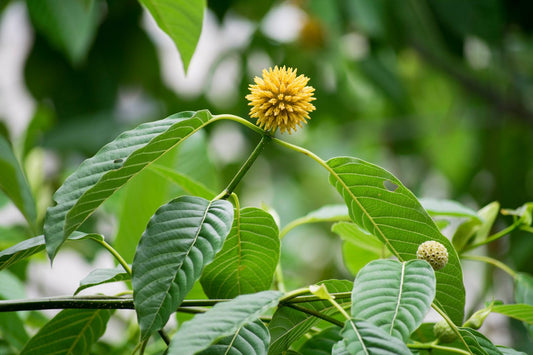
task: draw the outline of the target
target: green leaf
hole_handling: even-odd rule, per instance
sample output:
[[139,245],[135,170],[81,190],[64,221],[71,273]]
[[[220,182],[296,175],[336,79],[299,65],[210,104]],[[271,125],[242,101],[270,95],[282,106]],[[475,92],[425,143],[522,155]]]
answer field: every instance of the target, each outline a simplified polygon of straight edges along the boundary
[[509,317],[522,321],[530,325],[533,325],[533,305],[525,304],[508,304],[506,305],[496,305],[491,308],[493,312],[502,314]]
[[241,295],[230,301],[217,303],[213,308],[206,312],[195,316],[192,320],[184,323],[172,339],[169,348],[169,354],[192,355],[207,348],[211,345],[218,339],[235,334],[241,327],[254,321],[269,309],[277,305],[282,293],[278,291],[265,291],[253,294]]
[[81,354],[88,354],[93,344],[104,334],[107,323],[111,315],[112,311],[108,310],[74,309],[66,309],[59,313],[42,328],[39,331],[25,346],[20,355],[29,354],[70,354],[74,355]]
[[348,211],[345,205],[326,205],[316,210],[311,212],[304,216],[293,221],[287,225],[283,228],[280,235],[280,239],[291,230],[298,226],[305,224],[312,223],[326,222],[349,221]]
[[280,250],[279,230],[273,217],[266,211],[256,208],[245,208],[235,212],[235,215],[232,228],[225,241],[222,249],[216,256],[212,263],[206,267],[200,280],[205,292],[209,298],[233,298],[237,295],[267,290],[271,287],[275,270],[279,260]]
[[105,146],[94,156],[84,161],[73,174],[69,176],[60,188],[54,193],[55,206],[48,208],[44,227],[47,250],[49,256],[52,261],[59,248],[67,237],[75,230],[94,212],[97,207],[141,170],[188,137],[209,123],[212,116],[207,110],[194,112],[182,112],[161,120],[143,124],[132,130],[123,133],[110,143]]
[[460,330],[463,335],[464,331],[468,332],[474,336],[481,349],[490,355],[502,355],[501,351],[487,338],[484,335],[477,331],[473,329],[469,328],[461,328]]
[[158,25],[174,42],[179,52],[186,72],[193,55],[201,33],[202,27],[203,17],[206,5],[206,0],[140,0],[141,4],[146,7],[153,17]]
[[167,167],[156,164],[152,164],[149,169],[163,177],[177,184],[185,190],[188,194],[208,199],[215,198],[216,194],[201,183],[196,181],[190,177],[184,174],[178,172]]
[[[514,297],[516,303],[519,303],[533,305],[533,278],[531,275],[524,273],[517,273],[514,281],[515,283]],[[525,324],[526,328],[528,329],[531,336],[533,337],[533,326]]]
[[[281,353],[289,348],[293,342],[298,340],[320,321],[317,317],[308,314],[285,305],[281,305],[274,314],[269,326],[269,330],[272,338],[269,350],[269,354],[273,355]],[[298,306],[312,311],[319,312],[327,316],[333,316],[338,314],[338,310],[328,301],[319,301],[298,303]],[[353,283],[345,280],[326,280],[317,284],[324,284],[330,293],[345,292],[349,293],[353,287]],[[346,298],[341,300],[337,298],[337,302],[344,308],[349,308],[351,304],[350,298]]]
[[129,280],[131,276],[126,272],[122,266],[117,267],[112,269],[104,269],[100,268],[92,271],[86,277],[80,281],[80,285],[73,295],[75,295],[84,289],[94,286],[102,284],[120,281]]
[[342,339],[340,332],[340,328],[336,327],[331,327],[323,330],[309,339],[300,347],[299,352],[303,355],[329,355],[332,353],[332,349],[335,344]]
[[31,226],[34,226],[37,215],[35,204],[30,188],[23,171],[19,163],[14,154],[10,144],[4,137],[0,135],[0,188],[11,200],[20,211]]
[[244,354],[265,355],[267,354],[270,338],[268,330],[260,320],[256,320],[256,321],[246,324],[238,329],[235,334],[230,335],[221,339],[207,349],[195,354],[202,355],[231,355]]
[[[0,330],[1,338],[5,339],[11,346],[19,352],[27,341],[28,341],[29,337],[26,331],[22,317],[23,313],[19,312],[2,312],[0,315]],[[0,273],[0,300],[24,299],[26,297],[24,287],[21,281],[8,271],[4,271]]]
[[497,349],[501,352],[502,355],[527,355],[526,353],[507,347],[499,345],[496,345]]
[[170,315],[176,310],[201,274],[205,266],[212,261],[216,253],[220,250],[233,222],[233,206],[226,200],[209,201],[198,197],[182,196],[159,208],[150,221],[139,243],[132,265],[132,281],[134,302],[142,338],[146,339],[153,332],[162,328],[166,323]]
[[515,217],[518,221],[520,225],[527,226],[531,226],[533,222],[533,202],[529,202],[514,210],[504,209],[500,212],[504,215],[511,215]]
[[476,233],[475,237],[472,241],[472,244],[476,244],[484,242],[489,235],[493,225],[498,215],[500,210],[500,205],[498,201],[494,201],[478,211],[478,215],[480,216],[483,221],[482,225],[479,228]]
[[428,240],[433,240],[442,243],[448,250],[449,260],[447,266],[440,270],[435,272],[437,281],[436,297],[434,303],[451,318],[455,324],[462,324],[464,314],[465,292],[463,282],[461,266],[456,252],[449,240],[442,235],[431,218],[423,208],[413,194],[393,175],[380,167],[352,157],[331,158],[327,163],[331,169],[330,182],[343,197],[348,207],[351,219],[362,229],[378,237],[401,262],[416,258],[416,252],[419,245]]
[[473,210],[455,201],[451,200],[442,200],[430,198],[420,198],[419,201],[426,211],[432,216],[440,216],[461,217],[465,217],[477,220],[481,223],[481,220],[476,211]]
[[362,319],[383,329],[386,333],[406,342],[412,332],[419,327],[430,308],[435,294],[435,278],[433,269],[427,262],[420,260],[413,260],[401,263],[395,260],[377,260],[370,263],[360,270],[355,279],[352,295],[352,317]]
[[[45,238],[43,234],[23,241],[15,245],[0,252],[0,270],[8,267],[20,261],[45,249]],[[103,240],[103,236],[99,234],[89,233],[75,232],[68,238],[69,240],[96,239]]]
[[408,355],[412,354],[405,344],[398,339],[388,334],[382,329],[366,321],[352,319],[346,321],[345,325],[341,332],[343,339],[336,344],[333,348],[332,355],[346,354],[355,355],[379,354],[384,355]]
[[80,0],[65,1],[59,0],[28,0],[27,4],[30,16],[34,25],[47,39],[52,45],[64,53],[73,64],[79,64],[86,56],[96,33],[100,15],[101,8],[95,4],[87,4]]

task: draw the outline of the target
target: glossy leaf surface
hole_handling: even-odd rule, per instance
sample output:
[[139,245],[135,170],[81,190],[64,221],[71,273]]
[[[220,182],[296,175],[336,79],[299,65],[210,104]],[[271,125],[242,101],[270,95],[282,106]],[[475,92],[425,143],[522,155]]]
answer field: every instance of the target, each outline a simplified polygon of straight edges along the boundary
[[433,270],[427,262],[419,260],[413,260],[401,263],[395,260],[377,260],[370,263],[360,270],[354,282],[352,297],[352,317],[362,319],[383,329],[386,333],[406,342],[412,332],[419,327],[430,308],[435,294],[435,278]]
[[64,240],[90,216],[101,203],[126,183],[137,173],[192,134],[207,124],[212,116],[208,111],[184,112],[176,114],[162,120],[141,124],[137,128],[123,133],[110,143],[105,146],[94,156],[84,161],[73,174],[68,177],[60,188],[55,193],[53,198],[56,202],[55,206],[48,208],[44,228],[48,255],[53,259]]
[[91,271],[85,278],[80,281],[80,285],[74,294],[76,294],[85,289],[90,287],[113,282],[128,280],[130,279],[130,275],[126,272],[122,266],[117,267],[112,269],[104,269],[102,268]]
[[162,328],[193,286],[207,264],[211,262],[221,247],[231,227],[233,220],[233,206],[225,200],[209,201],[198,197],[182,196],[159,208],[150,221],[139,243],[132,265],[132,281],[134,302],[142,338],[146,339],[151,333]]
[[265,291],[253,294],[241,295],[230,301],[217,303],[213,308],[206,312],[195,316],[192,320],[184,323],[172,339],[169,348],[169,354],[184,355],[192,355],[209,347],[218,339],[234,334],[243,326],[254,321],[268,310],[276,305],[283,293],[276,291]]
[[232,228],[225,241],[222,249],[216,256],[212,263],[206,267],[201,279],[202,286],[209,298],[233,298],[239,294],[252,293],[269,289],[272,283],[274,273],[279,260],[280,248],[279,232],[274,218],[266,211],[256,208],[245,208],[235,212],[235,215]]
[[379,238],[400,261],[405,261],[416,258],[416,252],[419,245],[428,240],[433,240],[442,243],[448,249],[449,259],[446,267],[436,272],[437,284],[435,303],[441,309],[457,324],[461,324],[463,320],[465,296],[461,266],[456,252],[451,243],[440,232],[431,218],[420,204],[416,198],[399,180],[386,170],[362,160],[350,157],[331,158],[327,163],[330,168],[330,182],[338,191],[344,199],[348,207],[352,219],[358,226]]

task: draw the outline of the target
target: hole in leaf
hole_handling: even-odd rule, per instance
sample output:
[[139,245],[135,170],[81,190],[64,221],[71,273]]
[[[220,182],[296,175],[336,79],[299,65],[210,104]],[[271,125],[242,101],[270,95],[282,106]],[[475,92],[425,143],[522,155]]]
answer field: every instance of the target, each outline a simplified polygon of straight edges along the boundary
[[383,182],[384,188],[391,192],[395,192],[396,190],[399,186],[391,181],[390,180],[386,180]]

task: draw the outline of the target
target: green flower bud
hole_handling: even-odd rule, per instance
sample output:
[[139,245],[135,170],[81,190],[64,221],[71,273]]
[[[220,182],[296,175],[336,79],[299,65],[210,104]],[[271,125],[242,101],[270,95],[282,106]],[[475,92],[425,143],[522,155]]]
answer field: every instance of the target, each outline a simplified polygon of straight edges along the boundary
[[434,270],[439,270],[445,267],[448,261],[448,253],[446,247],[440,243],[435,241],[427,241],[420,245],[417,251],[417,258],[426,261],[431,265]]
[[454,341],[457,337],[456,333],[454,331],[445,320],[441,320],[434,325],[433,329],[434,335],[438,338],[441,343],[450,343]]

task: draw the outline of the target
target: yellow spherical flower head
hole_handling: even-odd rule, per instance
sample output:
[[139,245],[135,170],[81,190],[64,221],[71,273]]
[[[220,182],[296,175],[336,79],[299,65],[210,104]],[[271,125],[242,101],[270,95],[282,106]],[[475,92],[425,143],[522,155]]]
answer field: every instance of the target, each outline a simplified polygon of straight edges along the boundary
[[296,130],[297,126],[302,126],[302,122],[305,123],[310,119],[309,113],[315,110],[315,106],[310,102],[316,99],[313,96],[314,88],[310,86],[306,86],[310,79],[302,75],[296,76],[296,69],[275,66],[275,69],[263,70],[262,78],[255,77],[255,85],[250,85],[250,93],[246,97],[252,107],[250,111],[250,116],[257,119],[256,124],[260,127],[273,132],[279,127],[282,133],[288,131],[290,135],[292,130]]

